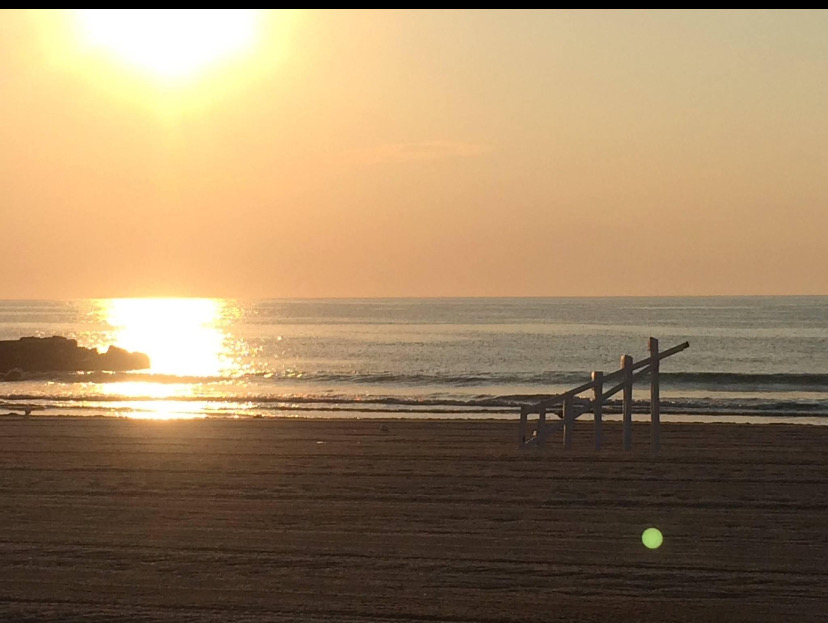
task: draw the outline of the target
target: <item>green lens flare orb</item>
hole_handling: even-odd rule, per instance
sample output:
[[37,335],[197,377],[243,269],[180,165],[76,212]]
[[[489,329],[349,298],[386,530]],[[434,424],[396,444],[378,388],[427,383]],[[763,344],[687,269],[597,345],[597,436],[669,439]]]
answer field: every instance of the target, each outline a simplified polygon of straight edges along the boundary
[[650,549],[657,549],[663,544],[663,534],[656,528],[652,527],[646,529],[642,534],[641,538],[644,546]]

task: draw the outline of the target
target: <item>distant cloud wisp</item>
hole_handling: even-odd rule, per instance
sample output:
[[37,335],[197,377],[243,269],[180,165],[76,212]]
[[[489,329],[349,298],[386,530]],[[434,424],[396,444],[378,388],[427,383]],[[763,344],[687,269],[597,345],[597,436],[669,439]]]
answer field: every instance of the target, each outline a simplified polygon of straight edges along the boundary
[[492,151],[492,147],[488,145],[453,141],[421,141],[423,142],[387,144],[345,151],[341,154],[348,162],[362,164],[379,164],[384,163],[439,160],[453,158],[478,156]]

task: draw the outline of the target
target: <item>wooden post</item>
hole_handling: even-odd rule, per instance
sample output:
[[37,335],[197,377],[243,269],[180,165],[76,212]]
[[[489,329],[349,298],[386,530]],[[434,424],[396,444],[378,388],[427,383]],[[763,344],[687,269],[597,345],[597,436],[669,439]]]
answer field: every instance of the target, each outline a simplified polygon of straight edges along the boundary
[[623,404],[622,403],[623,421],[623,447],[624,451],[631,450],[632,444],[632,395],[633,383],[632,379],[633,371],[633,357],[624,354],[621,358],[621,366],[624,371]]
[[519,443],[518,445],[519,449],[523,448],[525,444],[526,438],[526,433],[528,417],[528,407],[522,405],[520,413],[519,438]]
[[546,410],[543,406],[539,410],[538,426],[537,431],[537,442],[538,446],[542,446],[544,444],[546,433]]
[[602,410],[603,404],[602,400],[603,386],[603,371],[592,371],[592,380],[594,383],[594,396],[593,400],[594,410],[595,448],[601,450],[602,420]]
[[658,454],[660,446],[660,407],[659,384],[659,342],[657,338],[649,337],[649,350],[652,363],[650,367],[651,372],[650,385],[651,443],[651,450],[653,454]]
[[565,449],[570,449],[572,444],[572,434],[574,426],[574,417],[573,400],[571,396],[567,396],[564,401],[562,409],[563,429],[563,437]]

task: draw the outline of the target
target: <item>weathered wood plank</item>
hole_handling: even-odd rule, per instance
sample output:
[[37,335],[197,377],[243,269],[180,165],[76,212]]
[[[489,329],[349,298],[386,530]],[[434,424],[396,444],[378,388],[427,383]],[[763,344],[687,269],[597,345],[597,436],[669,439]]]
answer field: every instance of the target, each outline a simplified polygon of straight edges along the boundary
[[[532,412],[537,412],[536,410],[542,406],[546,408],[563,404],[567,396],[575,396],[589,390],[594,388],[594,379],[565,392],[551,396],[537,403]],[[656,360],[660,361],[689,347],[689,342],[685,342],[659,353]],[[640,370],[651,365],[654,357],[649,357],[633,364],[633,371],[640,371],[633,379],[637,379],[650,371],[648,370]],[[624,377],[624,370],[622,368],[602,377],[604,382],[612,381]],[[617,388],[608,395],[612,395],[623,388],[623,382],[616,386]],[[605,392],[604,399],[608,397]]]
[[657,338],[650,337],[648,345],[652,361],[650,379],[650,406],[651,422],[650,426],[651,432],[651,450],[653,454],[658,454],[660,447],[660,409],[659,366],[660,361],[659,354],[659,342]]
[[592,406],[593,406],[595,443],[596,450],[601,450],[602,421],[603,399],[602,397],[603,379],[603,371],[592,371],[592,378],[594,394]]
[[546,408],[541,407],[539,411],[539,415],[537,431],[537,444],[542,447],[545,441],[546,432]]
[[[672,355],[689,348],[689,342],[686,341],[682,343],[659,353],[657,357],[658,362]],[[634,371],[646,366],[650,366],[653,362],[653,358],[652,356],[634,363],[633,368]],[[623,378],[624,374],[623,368],[620,369],[603,377],[605,382],[619,378]]]
[[621,366],[624,371],[624,379],[622,413],[623,411],[623,446],[624,450],[630,450],[632,447],[632,400],[633,378],[633,358],[629,355],[624,354],[621,358]]
[[572,436],[576,414],[573,411],[573,404],[572,397],[567,397],[563,404],[562,416],[563,424],[563,437],[565,449],[570,449],[572,445]]
[[528,407],[523,406],[525,407],[521,407],[519,433],[518,438],[519,436],[518,446],[519,448],[524,447],[526,440],[526,435],[528,420]]
[[[625,388],[628,381],[624,380],[602,394],[602,400],[605,401],[617,393]],[[648,367],[635,372],[632,376],[632,381],[634,382],[640,379],[650,373],[650,368]]]

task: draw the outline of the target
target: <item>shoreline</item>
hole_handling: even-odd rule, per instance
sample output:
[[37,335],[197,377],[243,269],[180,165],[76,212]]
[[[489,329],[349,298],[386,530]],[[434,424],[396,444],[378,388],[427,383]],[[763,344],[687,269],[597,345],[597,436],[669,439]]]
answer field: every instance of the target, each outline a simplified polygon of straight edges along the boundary
[[[622,452],[620,425],[604,423],[605,450],[593,451],[590,424],[578,424],[571,452],[551,441],[543,450],[517,450],[517,422],[436,420],[209,419],[160,421],[107,418],[0,418],[0,618],[11,620],[203,621],[494,622],[521,621],[817,621],[828,598],[828,535],[824,520],[828,507],[828,431],[825,427],[663,424],[660,456],[650,457],[648,425],[634,424],[632,452]],[[660,527],[666,540],[659,550],[644,549],[639,535],[648,526]]]
[[[396,422],[404,421],[417,422],[484,422],[513,423],[517,426],[518,414],[481,413],[483,414],[379,411],[374,412],[358,411],[336,412],[324,411],[303,411],[292,414],[277,415],[247,414],[175,413],[169,416],[155,412],[105,413],[80,414],[74,413],[43,413],[39,407],[26,416],[22,407],[13,410],[0,413],[0,420],[6,418],[72,420],[101,419],[148,421],[190,421],[194,420],[227,421],[249,420],[258,421],[314,421],[359,422],[363,421],[380,422],[385,420]],[[824,426],[828,426],[828,416],[821,414],[771,414],[763,415],[734,413],[729,414],[677,413],[661,412],[661,425],[698,424]],[[649,414],[633,413],[633,422],[639,425],[649,423]],[[604,413],[602,421],[619,423],[622,416],[616,413]],[[593,420],[588,416],[577,419],[577,424],[591,426]],[[2,405],[0,409],[10,409],[11,405]]]

